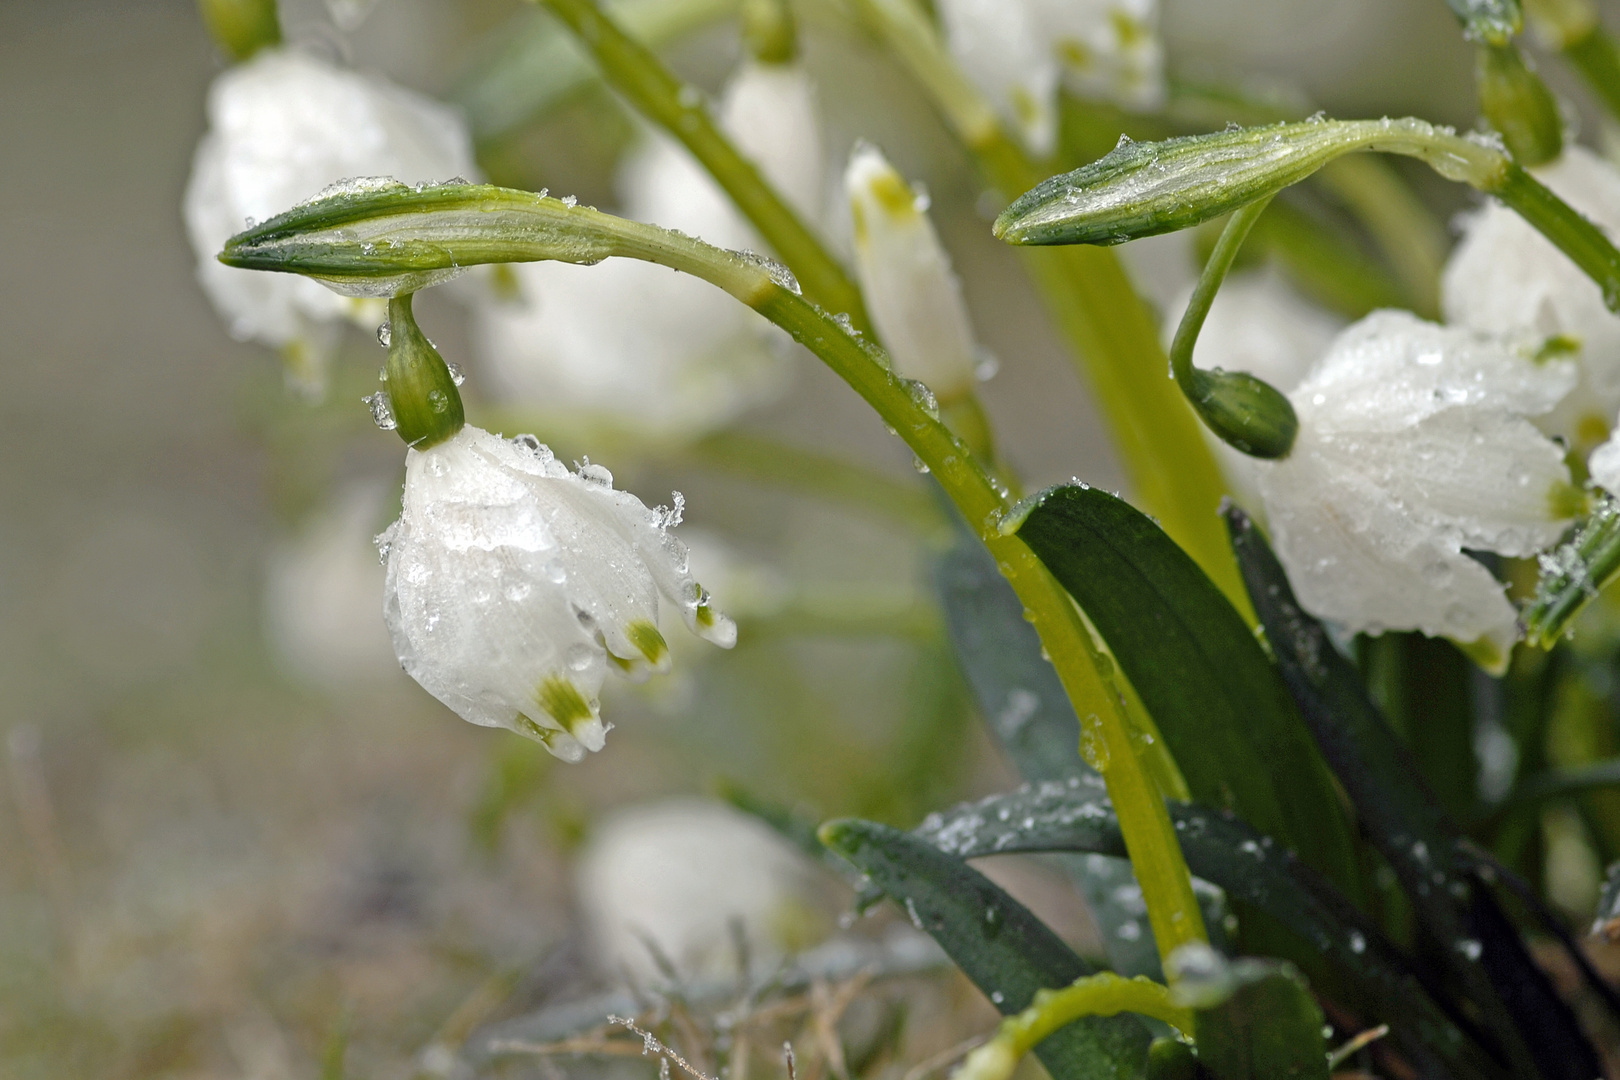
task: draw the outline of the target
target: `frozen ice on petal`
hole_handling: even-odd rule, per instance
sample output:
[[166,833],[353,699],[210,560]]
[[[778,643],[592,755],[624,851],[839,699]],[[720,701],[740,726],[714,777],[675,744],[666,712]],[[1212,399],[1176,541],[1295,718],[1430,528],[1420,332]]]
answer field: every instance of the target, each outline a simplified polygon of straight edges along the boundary
[[608,471],[589,464],[572,473],[532,437],[508,441],[469,425],[454,437],[426,450],[408,450],[402,515],[384,536],[387,554],[385,614],[401,664],[426,690],[471,723],[511,729],[541,742],[557,756],[573,762],[602,747],[606,733],[597,700],[609,670],[636,680],[670,667],[669,646],[657,628],[661,597],[681,611],[689,627],[710,640],[735,640],[735,626],[711,606],[702,607],[703,592],[687,571],[685,549],[666,527],[668,516],[649,509],[631,494],[613,489]]
[[1258,483],[1279,557],[1306,611],[1355,631],[1414,629],[1472,646],[1503,661],[1516,636],[1515,612],[1495,578],[1464,549],[1526,557],[1554,542],[1569,522],[1571,482],[1560,448],[1529,421],[1560,401],[1577,379],[1572,363],[1557,361],[1535,363],[1483,334],[1428,323],[1407,312],[1381,311],[1347,328],[1290,396],[1300,420],[1299,438],[1288,459],[1257,464]]
[[897,375],[921,382],[946,402],[970,391],[976,382],[982,354],[974,338],[958,279],[926,211],[926,202],[872,145],[859,145],[852,154],[844,178],[850,208],[856,271],[875,327],[887,347]]
[[[1509,337],[1528,350],[1566,351],[1579,361],[1580,383],[1562,404],[1539,421],[1544,430],[1566,437],[1579,449],[1602,441],[1620,405],[1620,317],[1606,308],[1600,287],[1517,213],[1493,201],[1465,219],[1463,238],[1448,261],[1442,280],[1442,306],[1449,322]],[[1536,177],[1615,239],[1620,241],[1620,170],[1588,149],[1571,143],[1554,163],[1531,170]]]
[[454,174],[475,175],[470,135],[457,111],[376,77],[355,72],[301,50],[269,49],[217,76],[208,94],[208,129],[197,149],[183,204],[185,223],[197,259],[199,281],[234,336],[281,348],[306,338],[320,325],[346,319],[377,322],[376,306],[336,294],[311,278],[226,267],[214,257],[247,220],[265,220],[337,185],[432,182]]

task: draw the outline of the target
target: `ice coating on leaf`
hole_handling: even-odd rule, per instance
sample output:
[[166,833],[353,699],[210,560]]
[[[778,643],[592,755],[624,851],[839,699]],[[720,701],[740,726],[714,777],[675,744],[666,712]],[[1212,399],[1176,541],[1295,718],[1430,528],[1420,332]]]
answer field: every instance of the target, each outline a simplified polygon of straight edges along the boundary
[[1041,157],[1051,153],[1056,137],[1056,93],[1059,77],[1057,58],[1044,39],[1041,26],[1027,0],[939,0],[937,8],[950,52],[970,80],[986,95],[1031,152]]
[[1305,610],[1357,632],[1412,628],[1467,644],[1483,642],[1504,661],[1515,635],[1515,613],[1497,580],[1463,548],[1524,557],[1553,543],[1570,520],[1570,481],[1560,448],[1526,419],[1550,409],[1575,383],[1573,365],[1561,362],[1535,363],[1478,334],[1429,324],[1406,312],[1380,311],[1347,328],[1290,397],[1300,419],[1299,437],[1288,459],[1255,467],[1276,550]]
[[602,747],[606,732],[598,710],[598,695],[609,668],[636,679],[669,667],[668,647],[657,630],[660,593],[681,610],[689,627],[710,640],[728,644],[735,640],[735,626],[712,609],[706,626],[698,615],[699,588],[687,573],[685,551],[667,529],[668,518],[611,486],[611,475],[596,465],[572,473],[531,436],[508,441],[469,425],[453,438],[425,450],[408,450],[403,515],[381,539],[387,554],[385,614],[401,664],[423,687],[470,723],[508,728],[543,742],[555,755],[572,762]]
[[1049,47],[1054,49],[1062,65],[1063,82],[1079,96],[1108,99],[1131,109],[1149,110],[1161,107],[1167,95],[1163,47],[1157,32],[1158,0],[1026,0]]
[[875,147],[864,145],[854,151],[844,177],[850,205],[856,273],[873,322],[890,355],[895,372],[904,378],[918,380],[947,401],[973,388],[980,356],[961,294],[960,283],[926,213],[926,201],[913,190]]
[[183,207],[188,234],[197,257],[199,281],[235,337],[279,347],[309,337],[311,326],[352,316],[375,324],[379,314],[298,275],[263,273],[224,266],[215,259],[227,239],[251,221],[263,221],[323,192],[330,185],[376,183],[351,178],[385,176],[414,184],[476,174],[469,134],[458,112],[373,76],[358,74],[296,49],[271,49],[221,74],[210,89],[208,103],[209,129],[197,149]]
[[[498,390],[539,410],[627,426],[656,437],[689,439],[728,423],[746,409],[776,398],[787,385],[782,336],[761,317],[710,284],[648,263],[615,259],[588,270],[549,262],[513,266],[520,287],[517,301],[485,305],[474,324],[475,341]],[[724,94],[724,111],[739,146],[791,203],[820,199],[821,153],[812,86],[799,68],[762,69],[745,62]],[[757,235],[703,168],[680,145],[661,133],[650,132],[621,165],[616,179],[624,216],[678,230],[721,247],[741,250],[762,247]],[[790,288],[792,275],[768,266],[773,280]]]
[[[1465,220],[1464,235],[1449,260],[1442,279],[1442,305],[1448,321],[1517,339],[1529,348],[1570,354],[1579,360],[1581,381],[1564,403],[1545,418],[1541,426],[1584,447],[1602,440],[1620,404],[1620,317],[1607,309],[1599,286],[1518,214],[1493,200]],[[1570,144],[1555,163],[1532,170],[1536,178],[1615,239],[1620,239],[1620,171],[1585,147]]]

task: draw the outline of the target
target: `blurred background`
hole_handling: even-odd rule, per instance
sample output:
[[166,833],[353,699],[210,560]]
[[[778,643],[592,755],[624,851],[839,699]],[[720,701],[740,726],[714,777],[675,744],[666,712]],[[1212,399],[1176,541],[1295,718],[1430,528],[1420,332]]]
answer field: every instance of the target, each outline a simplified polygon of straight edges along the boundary
[[[532,424],[484,397],[460,305],[429,294],[418,314],[445,354],[467,368],[470,421],[551,440],[564,458],[588,453],[651,505],[684,491],[696,560],[717,560],[706,582],[739,613],[744,639],[734,654],[680,648],[674,676],[608,694],[609,747],[576,767],[552,762],[536,744],[462,723],[397,670],[380,617],[381,573],[370,540],[395,514],[404,455],[361,405],[383,356],[366,332],[346,333],[320,403],[288,393],[277,354],[233,340],[199,289],[179,210],[211,82],[225,67],[189,0],[7,0],[0,8],[0,371],[0,735],[0,1076],[142,1077],[407,1076],[437,1068],[431,1051],[484,1023],[613,984],[627,960],[580,916],[616,880],[610,838],[647,834],[613,814],[732,782],[819,817],[853,813],[910,826],[928,809],[1014,782],[961,686],[931,596],[932,541],[886,515],[804,497],[679,454]],[[926,185],[981,339],[1000,364],[982,397],[1029,489],[1074,476],[1115,489],[1122,481],[1084,391],[1011,252],[992,240],[972,168],[913,85],[826,0],[801,5],[806,60],[819,85],[833,170],[858,135],[879,143],[904,173]],[[1414,113],[1467,128],[1475,121],[1470,52],[1440,0],[1166,0],[1161,16],[1170,70],[1350,116]],[[519,0],[295,0],[282,6],[288,38],[443,100],[461,100],[540,20]],[[479,160],[490,179],[613,206],[612,166],[634,130],[600,88],[571,93],[537,116],[485,119]],[[871,468],[927,499],[908,453],[843,385],[797,355],[786,394],[740,424]],[[1039,865],[994,871],[1088,952],[1099,950],[1083,909]],[[740,56],[732,19],[672,41],[669,63],[714,92]],[[849,894],[805,862],[804,907],[782,947],[810,946],[832,932]],[[1131,257],[1148,295],[1165,300],[1189,271],[1181,250]],[[926,991],[982,1028],[991,1015],[943,974]],[[1411,174],[1442,221],[1466,204],[1466,194]],[[703,818],[711,803],[679,803],[668,828],[744,828]],[[729,871],[697,846],[685,869],[711,884]],[[664,880],[651,908],[686,894]],[[1585,98],[1546,66],[1570,101]]]

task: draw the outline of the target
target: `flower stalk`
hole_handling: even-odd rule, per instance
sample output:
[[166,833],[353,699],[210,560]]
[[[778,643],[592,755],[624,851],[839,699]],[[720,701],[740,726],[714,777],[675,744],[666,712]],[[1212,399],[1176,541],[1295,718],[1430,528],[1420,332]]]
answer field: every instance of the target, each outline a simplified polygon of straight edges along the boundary
[[388,319],[388,358],[384,375],[387,399],[396,431],[409,447],[424,449],[454,437],[465,425],[464,408],[455,377],[438,351],[417,326],[412,311],[412,293],[403,293],[390,299]]
[[1160,787],[1133,746],[1132,726],[1111,674],[1076,606],[1023,541],[1003,528],[1008,496],[964,444],[927,406],[928,397],[893,372],[880,348],[801,296],[790,272],[763,259],[716,248],[690,237],[540,195],[488,186],[456,185],[421,190],[395,185],[306,204],[233,238],[219,258],[228,264],[253,269],[303,273],[351,290],[376,288],[375,282],[413,281],[483,262],[554,260],[589,264],[611,256],[637,258],[701,277],[761,313],[814,353],[868,402],[916,454],[994,555],[1001,571],[1023,602],[1094,748],[1093,763],[1105,777],[1143,893],[1161,957],[1190,941],[1206,941],[1201,915]]

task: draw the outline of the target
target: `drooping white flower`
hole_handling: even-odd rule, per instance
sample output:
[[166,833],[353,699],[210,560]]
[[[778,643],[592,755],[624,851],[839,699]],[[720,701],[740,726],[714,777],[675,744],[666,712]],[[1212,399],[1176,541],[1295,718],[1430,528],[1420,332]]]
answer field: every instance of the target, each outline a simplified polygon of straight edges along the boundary
[[[1249,372],[1286,394],[1294,389],[1344,326],[1343,320],[1306,300],[1274,268],[1233,274],[1223,283],[1206,317],[1194,349],[1193,362],[1198,368]],[[1203,429],[1240,504],[1258,506],[1253,480],[1256,459],[1241,453]],[[1167,349],[1193,291],[1189,285],[1171,306],[1163,329]]]
[[627,973],[640,984],[662,979],[648,941],[673,962],[682,977],[722,977],[736,974],[738,961],[733,926],[739,922],[754,963],[767,970],[784,955],[803,950],[830,930],[825,887],[809,863],[763,824],[723,805],[688,798],[623,809],[596,826],[580,860],[576,881],[581,913],[585,915],[601,967],[616,975]]
[[1313,614],[1359,632],[1412,629],[1455,640],[1489,668],[1502,667],[1516,634],[1515,611],[1496,579],[1463,549],[1527,557],[1554,542],[1571,519],[1575,500],[1561,449],[1527,420],[1551,409],[1575,383],[1574,365],[1555,361],[1537,365],[1485,335],[1428,323],[1407,312],[1379,311],[1348,327],[1290,397],[1300,420],[1298,439],[1287,459],[1255,465],[1276,549],[1303,606]]
[[[1580,380],[1574,392],[1542,421],[1544,429],[1568,438],[1579,448],[1602,441],[1620,405],[1620,317],[1606,309],[1600,288],[1565,255],[1511,209],[1492,201],[1466,220],[1464,237],[1449,259],[1442,281],[1442,305],[1448,321],[1510,338],[1522,348],[1573,355],[1579,362]],[[1611,239],[1620,240],[1620,170],[1582,146],[1569,145],[1555,162],[1532,170],[1538,179],[1607,232]]]
[[1059,80],[1059,63],[1029,0],[938,0],[937,9],[943,26],[947,47],[968,78],[983,92],[1032,153],[1043,157],[1052,151],[1056,134],[1056,92]]
[[1146,110],[1162,107],[1167,93],[1164,70],[1164,51],[1158,32],[1158,0],[1029,0],[1042,32],[1061,62],[1064,81],[1078,96],[1110,100],[1131,109]]
[[[785,386],[784,340],[761,317],[705,282],[645,263],[614,258],[592,268],[542,262],[513,267],[521,290],[516,302],[485,304],[475,323],[475,337],[493,384],[504,396],[545,413],[629,428],[655,438],[689,438],[726,424],[747,408],[775,398]],[[821,197],[823,167],[812,85],[799,66],[748,64],[740,69],[724,95],[722,113],[733,139],[784,197],[813,223]],[[758,236],[710,176],[685,149],[664,134],[650,132],[621,165],[617,179],[624,216],[676,229],[727,249],[759,248]]]
[[673,511],[650,510],[631,494],[613,489],[609,471],[591,463],[572,473],[530,436],[509,441],[469,425],[452,438],[423,450],[408,450],[402,516],[379,540],[387,554],[385,614],[401,664],[417,682],[466,720],[485,726],[504,727],[536,739],[558,757],[573,762],[602,747],[606,730],[599,716],[598,695],[609,668],[636,679],[669,668],[669,648],[657,628],[660,595],[679,608],[689,629],[724,648],[735,643],[736,626],[709,604],[707,595],[688,573],[685,550],[669,531],[680,520],[680,498]]
[[263,273],[224,266],[215,259],[226,239],[254,220],[266,219],[342,180],[359,176],[388,176],[411,184],[475,176],[471,140],[457,111],[376,77],[348,70],[297,49],[269,49],[221,74],[210,88],[207,110],[210,128],[198,146],[184,200],[185,223],[197,258],[199,280],[235,337],[307,354],[317,352],[328,326],[350,316],[376,324],[381,318],[377,305],[344,297],[301,275]]
[[927,197],[913,190],[875,147],[862,144],[852,154],[844,178],[850,205],[856,273],[873,323],[901,377],[922,381],[942,400],[948,401],[972,389],[979,355],[957,277],[927,213]]

